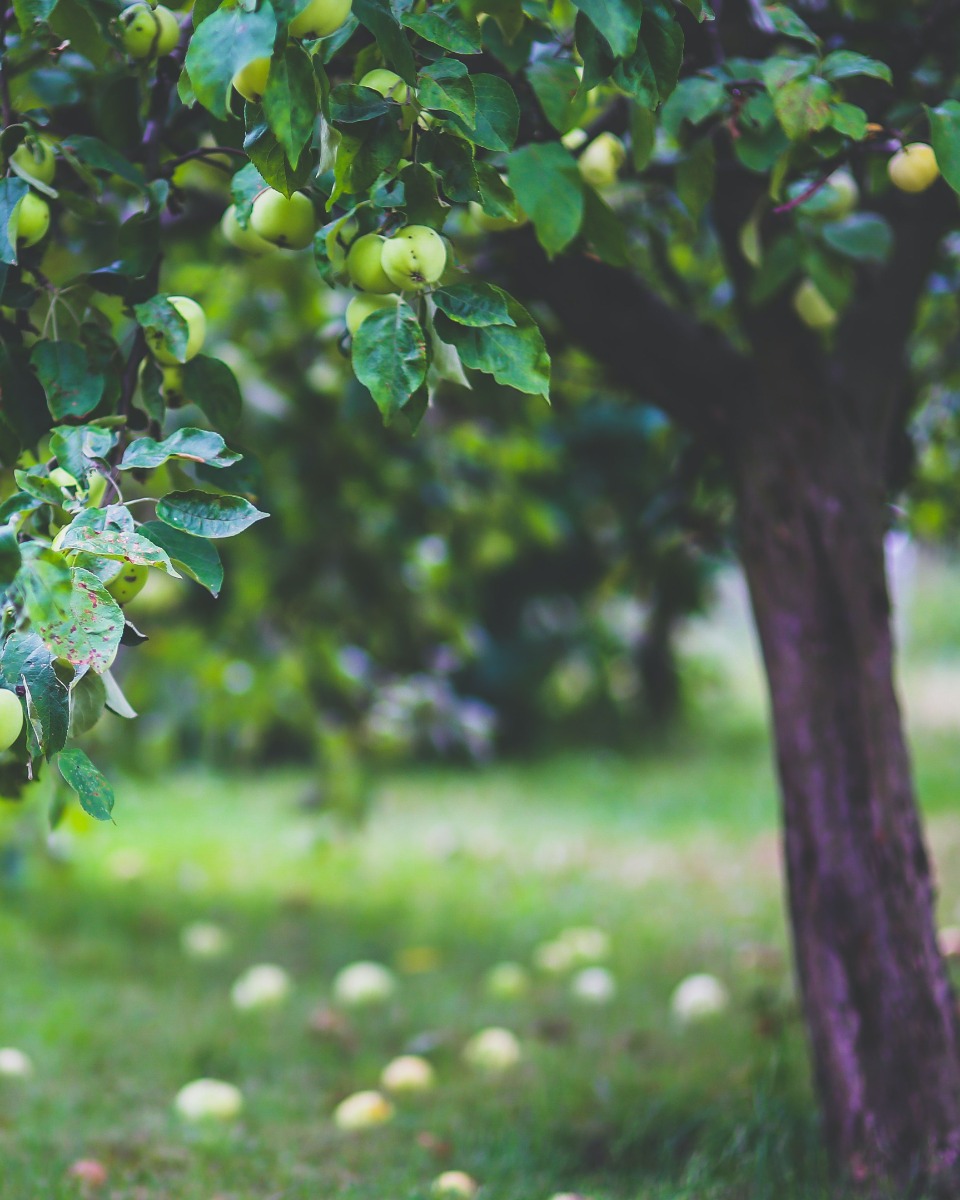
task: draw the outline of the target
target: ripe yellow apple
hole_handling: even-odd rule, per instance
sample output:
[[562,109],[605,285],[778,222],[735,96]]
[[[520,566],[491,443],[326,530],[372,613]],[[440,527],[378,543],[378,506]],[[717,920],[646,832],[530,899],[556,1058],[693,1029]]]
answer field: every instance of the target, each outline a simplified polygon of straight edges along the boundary
[[23,727],[24,721],[23,707],[20,700],[12,690],[0,689],[0,750],[9,749],[17,739]]
[[346,22],[351,12],[352,0],[309,0],[306,7],[293,18],[289,25],[289,33],[295,38],[314,39],[325,37],[335,32]]
[[152,58],[156,55],[161,29],[160,21],[148,3],[137,3],[130,6],[121,13],[120,20],[123,30],[123,44],[128,55],[135,60],[142,61]]
[[187,323],[187,344],[181,360],[168,347],[166,339],[161,330],[150,330],[147,334],[147,339],[151,352],[158,363],[168,366],[173,366],[189,361],[199,353],[204,343],[206,334],[206,317],[203,309],[196,301],[189,297],[179,296],[170,296],[167,301]]
[[158,5],[153,12],[159,24],[159,30],[155,52],[159,56],[170,54],[179,44],[181,33],[179,23],[171,10],[162,5]]
[[29,192],[15,205],[10,221],[10,230],[11,240],[15,240],[20,246],[31,247],[40,241],[46,234],[49,228],[51,218],[49,206],[45,200],[33,192]]
[[382,251],[387,239],[375,233],[370,233],[359,238],[352,244],[346,258],[347,271],[354,285],[367,293],[386,294],[396,291],[396,285],[387,275],[382,264]]
[[891,181],[898,189],[910,193],[921,193],[932,185],[940,175],[940,171],[933,148],[928,143],[914,142],[904,146],[892,156],[888,163],[888,174]]
[[133,600],[142,590],[146,583],[149,573],[149,568],[143,564],[125,563],[117,574],[105,586],[106,590],[121,607]]
[[29,137],[20,144],[10,157],[10,162],[33,179],[45,184],[50,184],[54,178],[56,167],[56,158],[54,145],[46,136]]
[[288,198],[278,191],[268,188],[259,194],[254,201],[249,227],[267,241],[282,248],[301,249],[309,245],[312,240],[315,229],[315,215],[312,201],[304,192],[296,192]]
[[385,273],[396,286],[404,290],[418,290],[437,282],[443,274],[447,259],[447,251],[442,236],[428,226],[410,225],[400,229],[383,245],[381,261]]
[[835,325],[839,315],[826,299],[811,279],[805,279],[794,292],[793,306],[800,319],[809,327],[816,330],[826,330]]
[[608,132],[603,132],[587,145],[578,159],[578,166],[583,179],[598,190],[615,184],[626,159],[626,148],[617,136]]
[[230,205],[225,211],[221,220],[221,232],[228,243],[254,257],[258,257],[276,252],[276,246],[262,238],[249,227],[244,228],[240,225],[234,205]]
[[395,305],[401,301],[397,295],[387,295],[372,293],[365,293],[354,297],[347,306],[346,314],[346,322],[348,330],[352,336],[356,334],[359,327],[367,317],[380,310]]
[[261,57],[253,60],[234,74],[231,84],[238,93],[251,103],[259,103],[262,99],[266,89],[271,62],[270,57]]

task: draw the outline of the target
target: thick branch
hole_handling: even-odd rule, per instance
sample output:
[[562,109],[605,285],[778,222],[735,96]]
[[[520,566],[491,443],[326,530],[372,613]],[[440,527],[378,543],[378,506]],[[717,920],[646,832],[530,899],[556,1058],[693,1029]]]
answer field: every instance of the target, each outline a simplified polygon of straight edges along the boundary
[[753,387],[751,364],[737,353],[718,330],[701,325],[673,309],[627,270],[612,267],[581,254],[566,254],[550,262],[527,231],[510,239],[509,250],[494,267],[520,300],[542,302],[558,317],[566,335],[604,365],[613,380],[661,410],[691,432],[722,439],[728,430],[730,413],[744,391]]

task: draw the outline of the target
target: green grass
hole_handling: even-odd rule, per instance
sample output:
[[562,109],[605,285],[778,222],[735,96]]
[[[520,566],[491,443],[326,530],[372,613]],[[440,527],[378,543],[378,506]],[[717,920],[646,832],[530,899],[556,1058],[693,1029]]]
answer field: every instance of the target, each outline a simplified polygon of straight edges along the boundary
[[[131,780],[120,786],[116,826],[72,822],[67,865],[36,852],[0,895],[0,1043],[25,1049],[37,1066],[29,1081],[0,1080],[0,1200],[75,1200],[82,1193],[65,1175],[74,1159],[95,1156],[108,1166],[110,1200],[426,1200],[431,1179],[443,1168],[464,1168],[482,1181],[481,1200],[546,1200],[559,1190],[604,1200],[813,1200],[827,1194],[786,947],[781,901],[774,783],[749,655],[738,654],[732,684],[703,687],[694,727],[629,760],[609,754],[578,754],[481,772],[418,769],[386,778],[369,825],[355,835],[339,833],[299,804],[310,782],[294,772],[230,779],[193,774],[155,784]],[[586,1009],[572,1001],[566,980],[539,976],[529,997],[508,1003],[485,996],[483,974],[500,959],[529,962],[538,942],[583,922],[608,930],[619,993],[609,1007]],[[955,817],[955,731],[917,725],[918,778],[938,853],[943,921],[960,915],[960,828]],[[421,1099],[400,1101],[394,1124],[362,1134],[340,1134],[329,1119],[340,1098],[375,1085],[384,1063],[409,1048],[424,1048],[437,1068],[438,1088]],[[400,975],[399,996],[383,1010],[342,1015],[333,1032],[315,1033],[310,1020],[329,1008],[331,977],[350,961],[369,957],[400,968],[410,947],[432,947],[437,969]],[[219,1134],[199,1134],[176,1121],[171,1101],[182,1084],[204,1074],[231,1080],[244,1090],[243,1119]],[[733,993],[730,1011],[711,1024],[684,1030],[669,1019],[669,997],[678,981],[695,970],[719,974]],[[229,985],[245,967],[263,961],[280,963],[296,981],[289,1004],[269,1014],[238,1014],[229,1006]],[[490,1023],[510,1026],[524,1041],[524,1062],[502,1079],[479,1078],[463,1066],[459,1052],[469,1034]],[[225,959],[205,963],[186,959],[179,948],[180,929],[197,918],[221,922],[233,941]]]

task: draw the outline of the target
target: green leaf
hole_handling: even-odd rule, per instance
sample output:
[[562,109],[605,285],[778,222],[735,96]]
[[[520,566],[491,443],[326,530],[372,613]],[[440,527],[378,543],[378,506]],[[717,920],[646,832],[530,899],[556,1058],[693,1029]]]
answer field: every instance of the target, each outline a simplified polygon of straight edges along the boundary
[[227,495],[216,495],[195,490],[171,493],[161,499],[157,505],[157,515],[161,521],[174,528],[197,537],[223,538],[236,535],[256,522],[266,518],[268,514],[257,509],[242,497]]
[[76,522],[67,527],[59,544],[60,552],[66,554],[72,551],[80,551],[87,555],[159,568],[176,578],[177,574],[166,552],[136,532],[111,529],[98,530],[82,523]]
[[317,78],[311,58],[299,43],[291,41],[287,45],[282,56],[272,61],[266,89],[263,98],[263,111],[269,125],[291,163],[296,166],[312,135],[318,112]]
[[105,688],[105,699],[106,707],[112,712],[125,719],[134,719],[138,713],[133,709],[110,670],[101,675]]
[[138,529],[138,533],[165,551],[176,566],[184,573],[204,587],[215,596],[219,595],[223,580],[223,569],[216,545],[207,539],[191,535],[158,521],[144,523]]
[[630,122],[633,167],[639,172],[646,167],[652,156],[656,141],[657,123],[655,115],[648,109],[633,104],[631,107]]
[[57,0],[13,0],[13,7],[19,25],[22,30],[27,31],[35,24],[48,21],[56,5]]
[[426,377],[427,364],[426,341],[420,324],[409,305],[401,303],[394,307],[376,312],[361,323],[353,340],[352,353],[353,368],[358,379],[367,387],[388,425],[423,384]]
[[820,130],[828,125],[831,117],[832,85],[825,79],[814,76],[791,81],[775,91],[773,95],[774,110],[787,136],[794,141],[805,137],[808,133]]
[[134,313],[150,345],[164,345],[175,358],[182,363],[186,354],[189,332],[187,321],[171,303],[168,295],[160,294],[143,303],[134,306]]
[[841,102],[833,104],[830,117],[830,124],[838,133],[857,141],[862,141],[867,136],[868,128],[868,117],[866,111],[856,105]]
[[230,182],[231,196],[237,212],[238,221],[243,228],[247,228],[254,200],[267,186],[266,182],[254,164],[248,163],[233,175]]
[[65,781],[77,795],[81,806],[88,815],[97,820],[110,821],[115,802],[114,792],[109,782],[93,764],[83,750],[76,748],[60,751],[57,761],[58,768]]
[[449,207],[441,203],[437,194],[437,181],[433,174],[420,163],[412,163],[401,172],[399,177],[403,184],[407,223],[411,224],[426,225],[439,231],[443,228],[444,223],[449,212]]
[[541,59],[529,66],[526,72],[527,78],[547,119],[559,133],[564,134],[581,124],[589,103],[586,94],[579,92],[580,78],[572,62],[567,60]]
[[695,76],[681,81],[662,109],[661,122],[663,128],[672,138],[678,135],[684,122],[696,126],[728,106],[730,98],[725,86],[717,79]]
[[10,526],[6,525],[0,527],[0,589],[5,589],[12,584],[22,562],[22,557],[16,533]]
[[465,366],[490,374],[500,383],[525,393],[541,395],[547,398],[549,392],[550,362],[540,330],[524,308],[512,297],[508,297],[508,311],[514,322],[513,326],[499,325],[478,328],[459,324],[440,312],[435,313],[435,326],[439,337],[456,348]]
[[558,142],[531,143],[516,150],[508,157],[508,179],[519,203],[534,224],[538,240],[550,256],[556,254],[572,241],[580,229],[584,212],[584,189],[576,159]]
[[232,79],[236,73],[255,59],[271,56],[277,31],[277,21],[269,0],[264,0],[257,12],[238,7],[222,7],[202,22],[192,35],[185,63],[197,100],[214,116],[222,120],[227,118]]
[[12,690],[22,683],[28,693],[27,712],[34,738],[36,751],[48,758],[62,747],[67,737],[69,717],[69,698],[66,686],[56,673],[53,654],[35,632],[15,632],[5,641],[0,659],[0,671],[7,686]]
[[852,213],[842,221],[825,224],[820,228],[820,234],[828,245],[846,257],[861,261],[885,262],[893,248],[893,233],[887,221],[879,215],[870,213]]
[[696,223],[712,196],[715,178],[715,156],[714,145],[710,137],[704,137],[695,143],[690,152],[679,164],[677,170],[677,195],[693,221]]
[[[100,139],[89,135],[70,134],[60,142],[60,150],[72,165],[85,167],[94,172],[99,172],[122,179],[142,191],[146,191],[146,180],[141,169],[133,164],[121,153]],[[89,172],[81,172],[85,175]]]
[[680,69],[683,60],[684,40],[683,31],[672,9],[663,9],[659,6],[645,8],[640,33],[640,41],[645,47],[657,86],[660,101],[665,101],[676,88]]
[[105,377],[91,368],[85,348],[80,344],[63,341],[41,341],[36,344],[31,353],[31,362],[45,391],[49,410],[56,420],[87,415],[99,405],[104,393]]
[[625,57],[634,52],[641,26],[641,19],[644,14],[642,0],[575,0],[576,7],[582,11],[605,39],[616,56]]
[[102,715],[106,702],[106,688],[102,677],[94,672],[88,672],[74,680],[70,692],[70,708],[69,737],[75,738],[83,735],[94,727]]
[[392,110],[399,119],[400,108],[398,103],[388,99],[370,87],[353,84],[340,84],[331,91],[329,100],[330,116],[331,121],[337,124],[357,124],[376,119],[383,116]]
[[50,436],[50,451],[56,458],[59,466],[64,468],[82,482],[92,468],[93,460],[104,460],[118,441],[118,435],[116,431],[93,425],[72,426],[58,426]]
[[313,155],[303,153],[296,165],[291,163],[284,148],[265,119],[248,129],[242,146],[268,185],[288,197],[307,185],[313,173]]
[[510,295],[493,285],[477,279],[440,288],[433,293],[433,299],[438,309],[459,324],[476,327],[484,327],[492,325],[515,325],[509,310]]
[[960,193],[960,101],[950,99],[937,107],[927,109],[931,132],[931,140],[938,165],[945,180],[954,191]]
[[16,580],[23,594],[27,613],[36,631],[56,657],[64,658],[78,668],[89,668],[102,672],[112,664],[123,632],[124,621],[122,612],[95,574],[79,568],[70,571],[59,554],[44,551],[25,562]]
[[800,17],[784,4],[777,3],[765,5],[763,11],[776,30],[784,36],[804,41],[816,47],[820,46],[820,39]]
[[585,191],[585,211],[583,234],[601,260],[615,266],[624,267],[629,265],[628,245],[626,231],[620,218],[594,189],[588,187]]
[[232,370],[222,361],[209,356],[197,355],[184,368],[184,392],[205,414],[214,426],[229,433],[236,428],[241,415],[242,399],[238,382]]
[[357,19],[372,33],[385,60],[408,84],[415,87],[417,71],[409,41],[401,26],[390,0],[354,0],[352,10]]
[[63,489],[47,477],[44,467],[34,467],[27,469],[16,469],[13,474],[18,487],[28,494],[41,501],[53,505],[60,505],[64,498]]
[[472,80],[465,65],[456,59],[442,59],[421,70],[418,82],[417,99],[424,108],[432,111],[447,112],[460,118],[467,126],[472,126],[476,119],[476,95]]
[[13,174],[0,180],[0,261],[10,264],[17,263],[17,250],[15,241],[11,239],[11,224],[16,206],[29,190],[27,183]]
[[451,53],[467,55],[480,53],[482,49],[480,30],[476,18],[467,18],[455,4],[447,4],[439,8],[435,7],[421,13],[404,13],[400,22],[419,36]]
[[892,85],[892,73],[890,67],[880,61],[857,52],[846,50],[838,50],[830,53],[823,59],[820,70],[824,77],[834,81],[850,77],[863,76],[875,78]]
[[519,106],[515,95],[509,83],[495,76],[481,73],[472,77],[476,100],[476,121],[468,124],[455,114],[451,119],[472,142],[486,149],[503,152],[510,151],[516,139],[519,123]]
[[640,105],[652,110],[658,107],[661,98],[655,72],[645,42],[641,39],[633,53],[627,58],[617,63],[612,76],[617,86]]
[[460,203],[477,202],[481,200],[478,173],[481,164],[475,160],[473,144],[460,137],[433,130],[423,132],[418,140],[418,158],[432,167],[441,180],[444,193],[450,200]]
[[146,437],[137,439],[128,446],[119,465],[120,470],[139,469],[154,469],[173,457],[201,463],[215,467],[227,467],[241,460],[242,455],[229,450],[221,435],[213,432],[184,426],[162,442]]

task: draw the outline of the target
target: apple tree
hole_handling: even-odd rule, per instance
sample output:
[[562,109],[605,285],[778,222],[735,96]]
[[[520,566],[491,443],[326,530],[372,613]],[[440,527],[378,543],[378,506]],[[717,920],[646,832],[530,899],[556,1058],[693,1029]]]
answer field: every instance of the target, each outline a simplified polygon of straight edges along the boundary
[[[214,542],[262,517],[246,496],[217,487],[217,474],[237,461],[226,441],[240,396],[228,367],[203,353],[204,313],[192,298],[163,290],[165,256],[180,234],[177,168],[199,158],[232,176],[224,233],[249,254],[308,250],[322,280],[354,288],[340,345],[388,424],[416,431],[437,391],[485,375],[506,389],[549,396],[549,344],[579,343],[625,388],[660,407],[725,473],[737,503],[739,540],[768,672],[782,790],[789,897],[797,963],[827,1141],[840,1170],[859,1182],[922,1177],[956,1187],[960,1157],[960,1051],[954,1001],[934,937],[932,885],[895,690],[883,543],[891,497],[911,471],[909,420],[921,387],[907,350],[928,295],[957,277],[951,249],[960,185],[960,109],[955,73],[960,27],[954,4],[870,0],[713,0],[358,0],[197,0],[190,12],[103,0],[15,0],[2,23],[0,237],[2,327],[0,453],[6,472],[0,540],[4,593],[1,681],[22,706],[4,700],[5,777],[14,787],[53,759],[93,815],[109,815],[107,784],[68,737],[81,734],[104,705],[129,712],[109,672],[119,643],[139,641],[122,608],[146,568],[189,576],[216,592],[221,576]],[[176,411],[187,400],[205,416],[205,428],[181,424]],[[476,255],[462,251],[468,221],[488,235]]]

